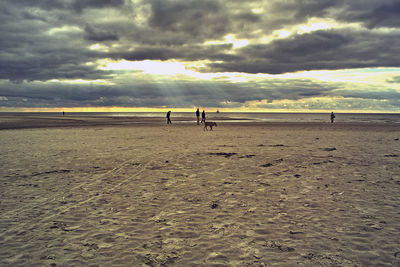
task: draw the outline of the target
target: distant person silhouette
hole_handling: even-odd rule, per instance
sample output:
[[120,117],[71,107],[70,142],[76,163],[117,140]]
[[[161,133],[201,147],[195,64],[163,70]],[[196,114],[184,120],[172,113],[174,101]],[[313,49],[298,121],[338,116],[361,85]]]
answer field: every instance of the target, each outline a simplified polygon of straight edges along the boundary
[[196,113],[197,121],[197,125],[201,124],[200,123],[200,113],[199,108],[197,108]]
[[203,109],[202,116],[201,123],[205,122],[206,118],[206,115],[204,110]]
[[167,120],[167,124],[171,124],[172,123],[170,118],[171,112],[172,111],[168,111],[166,116]]
[[334,123],[335,116],[333,112],[332,112],[330,116],[331,120],[331,123]]
[[62,113],[63,117],[65,114],[64,110]]

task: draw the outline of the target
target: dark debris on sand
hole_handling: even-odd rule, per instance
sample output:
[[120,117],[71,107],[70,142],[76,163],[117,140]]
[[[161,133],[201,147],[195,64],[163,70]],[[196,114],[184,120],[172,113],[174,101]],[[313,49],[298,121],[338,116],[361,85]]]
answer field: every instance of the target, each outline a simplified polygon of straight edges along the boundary
[[261,165],[261,167],[269,167],[274,165],[270,163],[266,163],[266,164]]
[[218,208],[219,205],[217,203],[214,203],[211,205],[211,209],[214,209]]
[[333,151],[338,150],[334,147],[330,148],[323,148],[324,151]]
[[215,153],[208,153],[211,155],[224,156],[226,158],[232,157],[233,155],[237,155],[237,153],[233,152],[229,153],[225,152],[219,152]]

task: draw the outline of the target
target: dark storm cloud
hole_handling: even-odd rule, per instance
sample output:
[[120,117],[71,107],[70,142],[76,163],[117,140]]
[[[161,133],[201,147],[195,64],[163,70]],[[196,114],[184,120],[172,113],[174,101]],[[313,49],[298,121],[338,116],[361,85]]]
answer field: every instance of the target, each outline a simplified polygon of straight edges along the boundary
[[106,41],[116,41],[120,38],[117,35],[103,30],[95,29],[94,28],[90,26],[86,26],[85,29],[86,35],[87,33],[86,38],[91,41],[101,42]]
[[[384,12],[390,17],[394,10],[387,9],[388,3],[357,1],[350,2],[342,1],[273,1],[269,9],[269,13],[260,15],[252,13],[243,3],[243,9],[236,9],[240,6],[231,3],[213,2],[205,1],[192,7],[191,2],[168,1],[152,1],[152,15],[150,21],[152,27],[161,30],[159,38],[164,41],[165,34],[169,35],[176,43],[169,42],[167,46],[160,45],[153,34],[151,38],[154,47],[139,48],[125,57],[129,60],[158,59],[198,60],[223,61],[218,63],[211,63],[209,68],[201,71],[224,71],[274,74],[305,70],[356,68],[387,66],[397,67],[399,60],[398,46],[400,38],[400,34],[387,32],[381,33],[368,31],[364,29],[330,30],[320,31],[276,41],[265,45],[252,45],[237,51],[236,55],[232,55],[229,49],[221,49],[217,51],[204,46],[200,50],[194,41],[205,40],[216,35],[220,37],[231,32],[237,33],[241,37],[251,37],[252,30],[258,29],[265,33],[299,23],[305,23],[311,16],[328,17],[342,21],[357,22],[369,26],[371,16],[361,16],[356,14],[380,10],[379,14],[384,20]],[[214,25],[223,25],[217,31]],[[231,7],[237,12],[230,14]],[[396,7],[397,3],[393,2],[390,6]],[[183,40],[187,40],[185,44],[179,44]],[[199,54],[199,50],[208,52]]]
[[76,0],[72,1],[71,6],[77,11],[81,13],[83,9],[88,8],[104,8],[121,6],[124,4],[124,0]]
[[277,40],[269,44],[263,45],[250,45],[242,49],[237,53],[240,59],[231,62],[213,63],[209,65],[217,71],[234,71],[252,73],[270,73],[275,74],[307,70],[334,70],[346,68],[361,68],[391,66],[396,67],[400,67],[400,35],[396,34],[389,34],[373,33],[365,31],[360,32],[356,31],[333,30],[325,31],[321,30],[287,39]]
[[178,49],[174,47],[152,46],[143,46],[133,50],[132,52],[115,53],[111,53],[107,56],[114,59],[124,59],[133,61],[148,60],[160,60],[179,59],[187,61],[191,61],[202,60],[210,59],[211,54],[214,60],[232,61],[240,58],[235,55],[228,54],[229,50],[231,49],[232,45],[228,44],[223,44],[221,45],[194,45],[182,47]]
[[[220,39],[229,33],[247,37],[254,37],[254,30],[265,33],[304,21],[311,17],[328,17],[342,21],[359,22],[369,26],[399,26],[397,12],[400,6],[400,1],[293,1],[244,1],[203,1],[187,0],[183,1],[154,0],[141,2],[144,6],[148,6],[148,20],[141,26],[136,25],[131,18],[144,15],[139,13],[140,7],[128,1],[118,0],[103,0],[97,1],[67,0],[13,1],[2,1],[0,14],[2,38],[0,42],[1,60],[0,78],[14,80],[41,80],[67,78],[105,77],[105,73],[93,67],[87,67],[86,63],[102,58],[109,58],[133,60],[201,60],[218,61],[202,71],[226,71],[256,73],[282,73],[303,70],[352,68],[384,66],[399,66],[399,45],[400,35],[396,33],[379,33],[360,30],[320,31],[275,41],[264,45],[250,45],[231,54],[232,46],[203,45],[208,40]],[[110,48],[108,52],[94,53],[88,48],[95,43],[102,43]],[[98,17],[95,13],[114,9],[113,15],[109,17]],[[251,8],[264,7],[264,14],[254,14]],[[48,33],[54,26],[66,29],[54,34]],[[111,45],[118,45],[117,51]],[[81,31],[71,31],[67,27]]]
[[104,106],[112,102],[119,105],[124,106],[129,98],[129,104],[134,104],[147,100],[149,104],[142,103],[144,107],[150,105],[152,99],[160,98],[163,95],[159,93],[159,88],[155,85],[139,82],[133,87],[129,87],[102,85],[87,85],[83,84],[63,85],[57,85],[57,89],[54,88],[54,83],[47,84],[45,83],[25,83],[20,84],[16,87],[10,83],[6,83],[0,84],[2,90],[1,95],[9,100],[20,101],[19,105],[24,105],[28,103],[33,104],[38,107],[46,103],[45,107],[73,106]]
[[[96,58],[95,54],[81,48],[84,44],[81,40],[83,34],[76,32],[61,32],[58,34],[51,35],[47,32],[58,23],[49,24],[54,18],[46,13],[44,9],[35,9],[35,10],[15,8],[11,5],[7,6],[3,2],[0,4],[7,8],[7,11],[0,11],[0,17],[4,18],[4,22],[0,26],[2,37],[0,43],[0,79],[6,79],[14,81],[29,80],[27,81],[72,78],[81,78],[86,77],[91,78],[102,77],[104,74],[93,67],[85,66],[86,62],[92,58]],[[35,7],[60,7],[53,3],[47,6],[47,1],[37,1]],[[32,17],[27,15],[32,13]]]
[[346,1],[343,5],[340,13],[338,13],[337,18],[345,21],[356,22],[361,22],[366,26],[370,28],[383,27],[393,27],[398,28],[400,25],[400,1],[396,0],[391,0],[379,1],[381,0],[367,1],[358,0],[356,1]]
[[5,0],[7,1],[3,1],[6,7],[11,5],[16,7],[23,8],[36,7],[44,10],[65,9],[72,9],[76,11],[80,12],[85,9],[90,8],[103,8],[120,6],[124,4],[124,0],[33,0],[35,1],[27,0],[9,1]]
[[196,0],[172,1],[150,0],[152,12],[149,22],[149,26],[158,28],[164,31],[181,32],[185,33],[195,38],[198,35],[209,38],[218,38],[226,32],[229,25],[229,18],[224,10],[224,7],[221,1],[207,0],[200,1]]
[[312,1],[304,0],[291,0],[287,1],[272,1],[270,6],[268,10],[272,16],[271,21],[278,22],[272,24],[279,29],[282,25],[291,25],[305,22],[308,18],[313,17],[325,17],[330,9],[341,5],[343,1],[321,0]]
[[354,0],[350,1],[344,0],[317,0],[313,1],[305,0],[289,0],[287,1],[272,1],[271,4],[270,11],[280,15],[284,14],[286,15],[281,22],[285,21],[286,24],[303,22],[307,19],[313,17],[326,17],[345,22],[358,22],[370,28],[381,27],[393,27],[398,28],[400,24],[400,16],[397,15],[400,13],[400,0],[372,0],[368,1],[362,0]]
[[305,80],[294,80],[289,83],[278,80],[272,80],[260,83],[251,82],[240,84],[233,83],[205,81],[199,82],[187,82],[165,81],[162,85],[155,83],[149,83],[145,80],[138,80],[133,84],[112,86],[108,85],[89,85],[85,84],[59,85],[54,90],[54,83],[20,83],[17,88],[11,82],[4,82],[0,84],[2,91],[0,96],[11,101],[3,101],[2,105],[14,103],[19,99],[19,105],[23,106],[29,103],[39,106],[47,102],[46,107],[71,106],[138,106],[161,106],[166,104],[165,100],[168,99],[168,104],[175,107],[204,106],[222,107],[223,102],[241,103],[266,99],[270,101],[286,99],[295,100],[312,96],[325,96],[331,94],[341,86],[324,83],[317,83]]
[[16,8],[27,8],[36,7],[45,10],[61,9],[65,8],[70,1],[54,0],[37,0],[33,1],[27,0],[12,1],[4,0],[6,1],[2,1],[1,5],[3,11],[7,11]]
[[391,89],[382,90],[376,91],[375,87],[370,89],[366,89],[361,91],[338,90],[333,94],[336,95],[346,97],[350,97],[364,99],[373,99],[378,100],[395,99],[400,100],[400,94],[397,90]]

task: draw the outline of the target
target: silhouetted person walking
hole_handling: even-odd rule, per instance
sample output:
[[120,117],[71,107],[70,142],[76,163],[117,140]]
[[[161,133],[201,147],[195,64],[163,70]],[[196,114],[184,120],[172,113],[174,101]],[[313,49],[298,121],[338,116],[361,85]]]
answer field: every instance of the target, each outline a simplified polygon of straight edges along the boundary
[[199,108],[197,108],[196,113],[197,121],[197,125],[201,124],[200,123],[200,113]]
[[205,112],[203,109],[202,116],[201,123],[205,122],[206,118]]
[[171,112],[172,111],[168,111],[166,116],[167,120],[167,124],[171,124],[172,123],[170,118]]
[[332,111],[330,118],[331,116],[331,123],[334,123],[335,116],[333,112]]

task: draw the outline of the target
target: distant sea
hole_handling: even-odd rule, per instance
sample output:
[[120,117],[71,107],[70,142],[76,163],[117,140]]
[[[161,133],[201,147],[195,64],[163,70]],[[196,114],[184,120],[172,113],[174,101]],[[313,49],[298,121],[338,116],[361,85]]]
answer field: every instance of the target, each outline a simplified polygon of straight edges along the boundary
[[[244,113],[222,112],[218,113],[214,112],[209,112],[205,114],[209,120],[224,122],[308,122],[330,122],[330,113]],[[335,122],[343,122],[348,123],[352,122],[365,123],[400,123],[400,113],[395,114],[373,113],[335,113]],[[84,116],[115,117],[132,117],[155,118],[165,118],[166,113],[162,112],[72,112],[70,113],[66,112],[64,116],[73,116],[80,117]],[[17,116],[42,116],[61,117],[63,113],[45,112],[30,113],[26,112],[1,112],[0,116],[8,115]],[[176,122],[187,122],[192,116],[195,121],[195,112],[171,112],[171,119]]]

